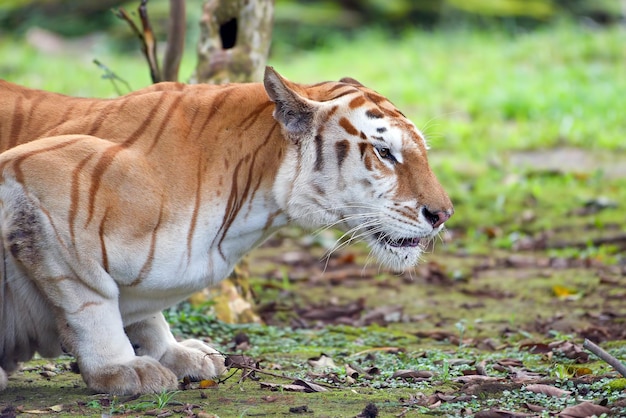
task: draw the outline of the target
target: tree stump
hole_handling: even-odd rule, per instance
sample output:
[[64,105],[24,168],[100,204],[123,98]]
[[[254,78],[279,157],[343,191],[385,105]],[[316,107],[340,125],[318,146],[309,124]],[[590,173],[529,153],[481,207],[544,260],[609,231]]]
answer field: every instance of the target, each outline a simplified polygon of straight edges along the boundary
[[198,62],[192,82],[221,84],[231,82],[244,82],[261,81],[266,63],[271,42],[274,4],[274,0],[208,0],[204,3],[201,21],[201,30],[198,48]]

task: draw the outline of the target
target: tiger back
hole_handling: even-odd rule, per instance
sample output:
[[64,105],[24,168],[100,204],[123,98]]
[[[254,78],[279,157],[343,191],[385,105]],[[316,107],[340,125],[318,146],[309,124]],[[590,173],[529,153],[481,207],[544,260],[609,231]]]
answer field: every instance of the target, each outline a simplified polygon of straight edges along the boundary
[[121,394],[155,392],[175,387],[181,377],[209,378],[224,372],[224,358],[212,348],[196,339],[176,342],[160,312],[194,292],[225,278],[239,259],[282,226],[294,224],[309,228],[335,226],[344,231],[348,240],[361,238],[384,264],[401,270],[417,263],[425,243],[437,235],[453,211],[451,202],[429,167],[424,136],[388,100],[352,79],[308,85],[289,82],[268,66],[263,84],[236,84],[216,86],[163,83],[113,100],[79,99],[0,83],[0,144],[4,151],[0,156],[0,228],[5,269],[0,278],[0,389],[7,385],[7,375],[37,352],[45,356],[57,356],[65,349],[76,356],[86,386],[95,391]]

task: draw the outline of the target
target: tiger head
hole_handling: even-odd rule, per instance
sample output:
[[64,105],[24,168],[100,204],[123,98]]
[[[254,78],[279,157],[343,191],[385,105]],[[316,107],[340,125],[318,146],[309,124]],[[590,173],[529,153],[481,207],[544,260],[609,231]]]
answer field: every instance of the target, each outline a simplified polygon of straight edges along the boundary
[[291,219],[304,227],[313,228],[335,226],[343,230],[345,241],[360,239],[367,242],[376,258],[392,269],[403,270],[415,265],[419,259],[425,244],[439,233],[454,211],[451,201],[431,170],[427,158],[427,144],[421,132],[398,110],[387,99],[353,79],[345,78],[337,82],[303,85],[289,82],[268,66],[264,80],[265,88],[271,100],[275,104],[274,117],[280,124],[283,134],[290,142],[289,150],[280,168],[274,187],[274,193],[279,204]]

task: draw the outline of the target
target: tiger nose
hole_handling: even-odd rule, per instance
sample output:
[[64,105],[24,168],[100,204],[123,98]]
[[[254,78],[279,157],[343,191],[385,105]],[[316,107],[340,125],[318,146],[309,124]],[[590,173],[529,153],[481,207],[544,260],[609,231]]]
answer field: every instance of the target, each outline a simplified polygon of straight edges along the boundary
[[440,226],[450,218],[453,212],[451,211],[440,211],[432,212],[425,207],[423,207],[422,212],[427,221],[431,224],[434,229]]

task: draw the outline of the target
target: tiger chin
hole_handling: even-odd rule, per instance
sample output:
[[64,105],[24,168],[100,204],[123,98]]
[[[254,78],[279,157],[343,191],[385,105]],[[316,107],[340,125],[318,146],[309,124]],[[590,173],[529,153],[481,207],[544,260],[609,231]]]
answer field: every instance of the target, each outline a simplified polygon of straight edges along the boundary
[[227,276],[239,259],[282,226],[297,224],[307,228],[336,227],[344,231],[347,240],[365,240],[382,263],[394,269],[405,269],[417,264],[424,243],[436,236],[454,211],[450,200],[428,165],[425,137],[387,99],[353,79],[307,85],[290,82],[268,66],[263,83],[235,84],[220,86],[161,83],[112,100],[76,98],[25,88],[0,80],[0,219],[3,259],[0,274],[0,389],[6,388],[11,373],[36,353],[49,358],[68,352],[76,357],[83,379],[92,391],[116,394],[152,393],[175,388],[181,377],[207,379],[225,373],[224,357],[214,349],[199,340],[176,341],[160,311]]

